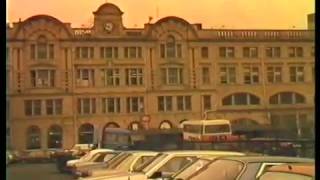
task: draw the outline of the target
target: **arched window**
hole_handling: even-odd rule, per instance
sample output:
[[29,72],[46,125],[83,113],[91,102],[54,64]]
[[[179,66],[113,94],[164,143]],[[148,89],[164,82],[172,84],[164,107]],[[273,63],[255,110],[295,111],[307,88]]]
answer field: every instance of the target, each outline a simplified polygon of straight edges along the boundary
[[174,58],[176,56],[176,52],[175,39],[173,36],[168,36],[168,38],[166,44],[166,53],[168,58]]
[[182,54],[181,44],[176,42],[175,36],[169,35],[166,40],[165,44],[161,44],[160,46],[160,50],[161,58],[181,58]]
[[26,145],[27,149],[40,149],[41,147],[41,132],[39,127],[37,126],[32,126],[27,129],[27,143]]
[[254,95],[247,93],[237,93],[230,95],[222,99],[222,105],[255,105],[259,105],[260,103],[260,98]]
[[159,128],[160,129],[171,129],[172,127],[172,125],[170,121],[165,120],[161,122]]
[[63,138],[62,128],[60,126],[56,125],[52,125],[48,130],[48,148],[62,148],[62,136]]
[[90,124],[86,123],[88,124],[84,124],[80,126],[79,131],[79,144],[93,144],[94,136],[94,126]]
[[306,103],[305,101],[305,97],[302,95],[297,93],[291,92],[283,92],[274,95],[269,98],[269,103],[272,104],[302,104]]
[[39,36],[37,43],[37,55],[38,59],[46,59],[47,57],[47,40],[45,36],[41,35],[42,36]]
[[49,45],[47,38],[45,37],[47,36],[41,35],[37,38],[36,44],[31,44],[30,53],[31,59],[37,59],[41,60],[46,59],[53,59],[54,57],[54,45],[50,43]]
[[135,131],[141,129],[141,126],[139,122],[135,121],[131,123],[130,124],[128,129]]
[[105,128],[120,128],[119,124],[118,124],[114,122],[109,122],[111,123],[107,123],[105,126]]

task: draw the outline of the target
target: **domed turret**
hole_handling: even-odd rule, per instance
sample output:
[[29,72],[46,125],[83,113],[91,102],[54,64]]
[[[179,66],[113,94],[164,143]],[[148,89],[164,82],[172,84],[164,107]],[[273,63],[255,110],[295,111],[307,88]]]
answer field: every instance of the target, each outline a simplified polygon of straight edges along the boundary
[[94,17],[94,30],[96,35],[99,36],[119,35],[120,35],[123,29],[122,16],[123,12],[120,9],[120,8],[113,4],[109,3],[106,3],[102,5],[94,12],[93,11]]

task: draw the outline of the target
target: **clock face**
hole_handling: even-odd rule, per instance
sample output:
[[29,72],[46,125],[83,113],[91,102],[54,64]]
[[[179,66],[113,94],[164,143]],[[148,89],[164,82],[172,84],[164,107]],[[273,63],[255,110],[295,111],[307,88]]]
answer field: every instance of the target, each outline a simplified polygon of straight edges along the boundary
[[108,22],[104,24],[104,30],[108,31],[106,32],[111,32],[113,29],[113,23],[109,22]]

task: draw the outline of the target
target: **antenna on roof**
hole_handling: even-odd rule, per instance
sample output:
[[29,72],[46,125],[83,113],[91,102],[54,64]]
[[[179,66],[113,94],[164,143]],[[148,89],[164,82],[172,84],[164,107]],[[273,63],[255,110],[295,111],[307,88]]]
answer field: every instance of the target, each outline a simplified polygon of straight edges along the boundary
[[156,10],[156,17],[158,20],[159,16],[159,8],[157,3]]

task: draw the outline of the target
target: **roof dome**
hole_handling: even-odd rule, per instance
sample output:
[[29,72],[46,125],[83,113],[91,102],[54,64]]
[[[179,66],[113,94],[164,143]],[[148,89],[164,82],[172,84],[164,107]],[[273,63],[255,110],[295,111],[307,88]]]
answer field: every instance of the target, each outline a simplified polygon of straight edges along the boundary
[[120,8],[115,5],[111,3],[106,3],[102,5],[97,9],[98,10],[94,12],[94,14],[105,15],[122,15],[123,13],[120,9]]

